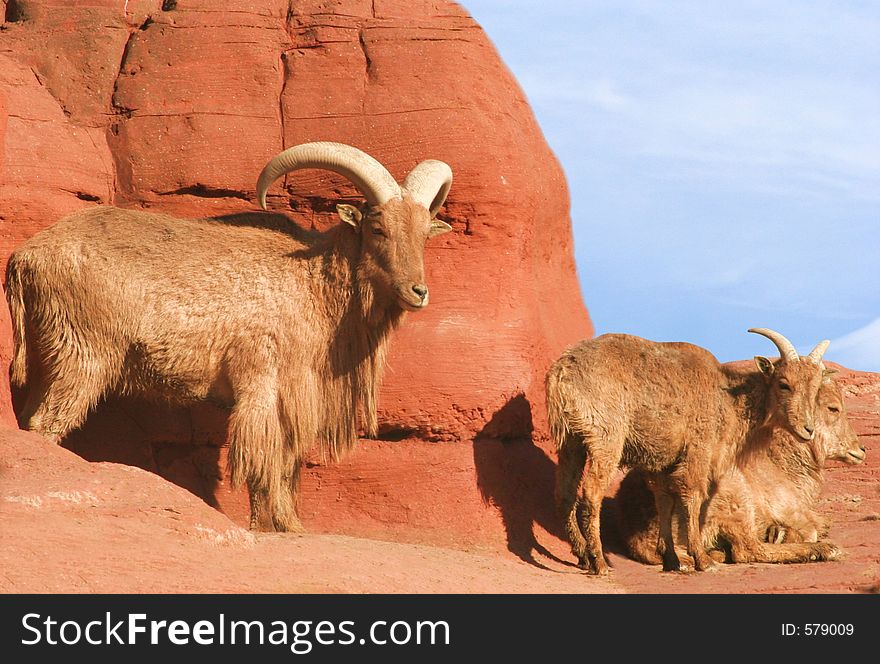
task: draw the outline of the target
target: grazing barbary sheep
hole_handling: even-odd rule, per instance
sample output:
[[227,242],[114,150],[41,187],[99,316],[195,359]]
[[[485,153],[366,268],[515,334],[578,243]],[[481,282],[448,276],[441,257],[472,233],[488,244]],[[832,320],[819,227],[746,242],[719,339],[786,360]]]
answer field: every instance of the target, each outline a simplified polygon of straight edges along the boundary
[[[740,464],[733,467],[718,482],[715,492],[709,500],[702,529],[705,548],[726,550],[729,562],[802,562],[832,559],[840,553],[831,543],[817,541],[828,533],[827,523],[816,511],[823,483],[823,467],[826,459],[841,460],[854,465],[864,462],[866,452],[848,421],[840,387],[829,378],[824,381],[819,391],[815,437],[807,442],[783,429],[774,430],[767,441],[754,441],[750,449],[744,450]],[[659,532],[657,513],[646,472],[636,469],[626,475],[615,497],[618,526],[628,552],[636,560],[649,564],[658,564],[662,562],[656,551]],[[685,541],[681,511],[677,510],[677,542]]]
[[303,454],[316,444],[322,455],[335,458],[355,445],[359,411],[369,434],[377,431],[376,398],[390,334],[406,313],[428,305],[423,259],[425,241],[452,228],[434,217],[449,191],[453,175],[447,164],[429,159],[417,165],[400,186],[379,162],[354,147],[335,143],[309,143],[286,149],[267,164],[257,181],[258,200],[264,209],[267,188],[281,175],[303,168],[329,169],[348,178],[367,199],[363,206],[336,205],[343,223],[324,233],[304,231],[280,215],[250,214],[195,220],[102,206],[75,213],[31,238],[11,255],[7,271],[7,295],[13,319],[15,347],[11,376],[15,385],[28,385],[28,398],[20,417],[29,429],[57,441],[79,425],[102,397],[112,393],[134,394],[173,401],[210,400],[229,408],[229,464],[234,485],[248,484],[252,528],[283,531],[299,530],[295,499]]
[[[724,367],[705,349],[686,343],[659,343],[627,335],[604,335],[569,347],[549,370],[546,382],[549,424],[559,455],[556,494],[574,554],[583,568],[595,574],[608,573],[600,539],[600,510],[602,498],[618,465],[642,469],[650,473],[658,511],[661,534],[658,550],[666,570],[680,570],[680,562],[675,553],[671,519],[676,497],[685,515],[688,551],[698,571],[712,566],[703,544],[700,517],[712,485],[725,475],[742,449],[777,428],[783,428],[806,441],[813,437],[817,394],[825,372],[820,360],[829,342],[823,341],[808,355],[800,358],[791,343],[773,330],[752,329],[774,341],[782,356],[777,362],[757,356],[758,371],[741,374]],[[584,475],[587,457],[591,461]]]

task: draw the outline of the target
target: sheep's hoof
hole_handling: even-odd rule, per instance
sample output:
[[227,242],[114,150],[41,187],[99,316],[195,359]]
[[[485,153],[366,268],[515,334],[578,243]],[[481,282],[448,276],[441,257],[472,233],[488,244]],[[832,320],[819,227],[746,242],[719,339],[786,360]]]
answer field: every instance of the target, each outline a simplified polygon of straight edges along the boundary
[[812,545],[812,552],[810,556],[810,561],[832,561],[837,560],[842,557],[843,551],[836,545],[830,542],[819,542]]
[[708,554],[713,561],[717,563],[726,563],[726,556],[724,551],[717,549],[713,549],[708,552]]
[[275,531],[296,534],[301,534],[305,532],[305,530],[302,524],[296,516],[290,516],[283,519],[274,519]]
[[266,513],[262,511],[252,512],[250,523],[250,530],[258,532],[275,532],[276,528],[270,516]]
[[774,524],[767,529],[766,540],[768,543],[779,544],[786,541],[786,530],[784,527]]
[[711,570],[716,568],[716,564],[709,556],[704,553],[704,554],[698,556],[694,556],[694,567],[696,571],[706,571]]
[[670,572],[687,571],[686,569],[682,571],[682,564],[676,553],[667,550],[663,552],[663,572]]
[[296,534],[306,532],[298,518],[292,515],[285,515],[284,517],[272,516],[267,511],[258,509],[252,513],[250,524],[251,530],[259,532],[270,533],[274,532],[283,533],[292,533]]
[[578,568],[585,571],[588,574],[594,576],[604,576],[608,574],[609,568],[603,559],[599,564],[599,560],[585,557],[578,560]]

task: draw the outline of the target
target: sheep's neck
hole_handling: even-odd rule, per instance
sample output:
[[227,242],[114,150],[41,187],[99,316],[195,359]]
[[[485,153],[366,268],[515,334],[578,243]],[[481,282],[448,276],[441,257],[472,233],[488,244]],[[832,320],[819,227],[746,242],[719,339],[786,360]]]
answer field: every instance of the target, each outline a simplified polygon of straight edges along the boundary
[[729,440],[735,444],[738,453],[765,447],[772,437],[775,427],[770,421],[768,408],[769,388],[761,375],[756,372],[741,374],[728,373],[728,384],[726,392],[733,406],[730,419],[726,424],[729,435]]
[[767,456],[774,465],[780,469],[811,497],[817,500],[822,487],[825,456],[821,446],[814,441],[809,442],[796,440],[786,432],[779,434],[767,449]]
[[814,492],[816,485],[821,486],[821,476],[824,457],[816,444],[792,440],[794,435],[773,423],[768,405],[770,400],[769,387],[763,377],[756,372],[744,374],[729,374],[729,386],[727,392],[732,400],[736,417],[729,424],[731,435],[730,440],[735,441],[737,458],[740,464],[751,463],[757,458],[769,460],[773,465],[783,471],[786,477],[798,478],[798,484]]
[[389,306],[378,295],[372,283],[361,276],[360,263],[360,237],[346,228],[335,229],[336,236],[332,251],[319,255],[318,279],[334,281],[326,289],[319,283],[329,316],[336,324],[328,340],[327,362],[330,374],[336,377],[344,390],[353,395],[361,405],[367,432],[374,434],[377,426],[376,411],[377,392],[384,370],[387,345],[391,332],[401,322],[404,312],[396,303]]

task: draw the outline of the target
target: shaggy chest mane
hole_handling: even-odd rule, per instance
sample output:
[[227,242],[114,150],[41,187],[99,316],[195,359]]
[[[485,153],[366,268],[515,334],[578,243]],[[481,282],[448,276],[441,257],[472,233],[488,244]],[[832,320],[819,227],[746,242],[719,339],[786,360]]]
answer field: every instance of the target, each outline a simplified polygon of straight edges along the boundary
[[[392,332],[402,321],[404,313],[398,304],[384,302],[371,282],[361,274],[358,261],[359,251],[352,237],[337,243],[337,250],[321,256],[314,271],[318,276],[312,287],[322,292],[325,311],[330,327],[327,331],[328,346],[321,355],[325,361],[315,370],[322,375],[317,383],[320,391],[310,409],[303,411],[321,413],[322,417],[313,427],[322,457],[337,458],[355,445],[358,437],[358,420],[367,435],[375,435],[377,430],[377,404],[378,392],[384,370],[388,343]],[[310,444],[305,430],[304,437],[297,442],[304,448]]]

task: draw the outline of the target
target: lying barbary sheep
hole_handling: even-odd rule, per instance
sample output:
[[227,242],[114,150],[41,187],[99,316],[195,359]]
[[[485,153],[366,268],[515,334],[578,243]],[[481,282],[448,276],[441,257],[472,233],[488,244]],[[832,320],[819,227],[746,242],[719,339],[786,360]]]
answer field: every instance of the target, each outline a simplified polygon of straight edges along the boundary
[[256,190],[263,209],[267,188],[281,175],[303,168],[327,169],[347,177],[367,199],[363,206],[336,205],[343,223],[322,234],[301,230],[283,216],[258,213],[197,220],[102,206],[75,213],[31,238],[12,254],[7,268],[7,295],[13,319],[15,347],[11,376],[15,385],[28,385],[28,398],[20,417],[28,428],[56,441],[78,426],[100,399],[113,392],[179,401],[210,400],[229,408],[229,463],[234,484],[248,484],[252,528],[283,531],[299,530],[295,499],[303,454],[314,446],[333,459],[356,444],[358,411],[364,415],[366,431],[376,433],[376,393],[382,375],[389,335],[408,311],[417,311],[429,304],[423,260],[426,239],[452,229],[434,217],[445,200],[453,178],[449,165],[432,159],[418,164],[400,186],[380,163],[355,147],[334,143],[309,143],[286,149],[265,165]]
[[[819,391],[815,437],[807,442],[783,429],[775,429],[766,441],[754,441],[743,454],[740,462],[721,478],[707,505],[702,530],[705,548],[723,550],[730,562],[763,562],[784,563],[834,559],[840,552],[833,544],[817,541],[828,533],[827,522],[816,510],[823,484],[823,469],[826,459],[841,460],[849,464],[861,464],[867,454],[849,423],[840,387],[829,378],[824,381]],[[659,527],[653,494],[649,486],[650,479],[644,471],[636,469],[626,475],[615,497],[618,528],[629,555],[636,560],[649,564],[662,563],[657,551]],[[674,528],[679,543],[684,541],[681,510],[676,510],[679,528]]]
[[[703,545],[700,516],[711,487],[732,467],[740,450],[779,427],[808,442],[814,435],[817,394],[825,373],[820,360],[829,342],[823,341],[808,355],[800,358],[791,343],[780,334],[768,329],[752,329],[774,341],[782,357],[777,361],[756,357],[758,370],[742,374],[721,365],[709,351],[687,343],[659,343],[628,335],[612,334],[581,342],[566,350],[549,370],[546,381],[549,425],[559,453],[556,494],[574,554],[582,567],[595,574],[608,573],[600,539],[600,504],[617,467],[639,468],[651,474],[661,533],[658,551],[666,570],[680,569],[672,532],[672,513],[675,500],[680,500],[686,523],[687,549],[697,570],[707,569],[712,563]],[[591,463],[584,475],[587,457]]]

